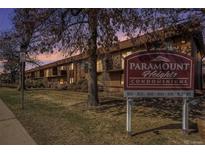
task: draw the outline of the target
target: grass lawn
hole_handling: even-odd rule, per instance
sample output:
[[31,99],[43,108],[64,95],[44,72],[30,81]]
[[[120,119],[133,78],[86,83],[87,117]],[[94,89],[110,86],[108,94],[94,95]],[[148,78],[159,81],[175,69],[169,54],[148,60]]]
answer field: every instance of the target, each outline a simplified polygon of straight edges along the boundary
[[[181,103],[176,100],[171,100],[167,99],[165,103],[159,99],[143,99],[138,101],[133,108],[133,118],[132,120],[133,136],[131,137],[127,135],[125,130],[126,114],[126,105],[125,101],[115,101],[107,102],[102,95],[100,100],[103,100],[102,105],[94,109],[88,109],[86,102],[87,94],[85,93],[66,91],[44,90],[32,90],[26,92],[25,97],[26,104],[25,105],[25,110],[22,111],[20,107],[20,94],[16,89],[0,88],[0,97],[14,113],[26,129],[37,143],[38,144],[204,144],[197,132],[192,133],[189,135],[184,135],[181,130]],[[199,111],[196,107],[192,107],[190,116],[193,127],[195,122],[196,117],[199,113]]]

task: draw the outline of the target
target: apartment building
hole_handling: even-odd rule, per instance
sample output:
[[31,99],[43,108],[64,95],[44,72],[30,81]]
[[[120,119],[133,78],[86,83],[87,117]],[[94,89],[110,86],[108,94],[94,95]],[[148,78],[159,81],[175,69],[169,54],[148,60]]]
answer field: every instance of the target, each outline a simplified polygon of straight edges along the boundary
[[[103,86],[103,89],[109,93],[122,94],[123,90],[124,82],[124,58],[129,55],[135,52],[145,51],[149,50],[158,49],[163,49],[170,50],[183,53],[190,55],[194,57],[195,65],[195,89],[202,89],[202,59],[205,53],[202,33],[201,29],[201,25],[198,23],[195,24],[191,23],[185,23],[176,26],[173,28],[169,28],[142,35],[141,36],[123,41],[116,45],[108,49],[100,48],[98,50],[97,69],[98,79],[98,83]],[[64,85],[68,86],[79,81],[87,78],[88,69],[88,65],[87,61],[88,57],[85,53],[83,53],[76,56],[71,57],[38,67],[26,71],[26,80],[42,80],[46,83],[46,87],[55,88]]]

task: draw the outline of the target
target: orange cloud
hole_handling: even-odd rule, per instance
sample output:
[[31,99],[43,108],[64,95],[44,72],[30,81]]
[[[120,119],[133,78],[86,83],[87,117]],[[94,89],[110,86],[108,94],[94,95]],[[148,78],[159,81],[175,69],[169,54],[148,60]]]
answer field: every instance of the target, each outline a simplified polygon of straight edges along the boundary
[[41,62],[46,63],[46,64],[52,62],[62,59],[66,58],[65,57],[62,52],[55,52],[53,53],[45,53],[37,55],[36,58],[38,60]]
[[[58,51],[51,53],[44,53],[36,55],[31,55],[29,56],[33,59],[37,59],[36,60],[41,63],[39,63],[41,66],[46,64],[54,62],[59,60],[64,59],[68,57],[69,57],[69,56],[68,52],[66,55],[64,52],[56,52]],[[37,65],[27,63],[26,68],[26,70],[30,70],[29,69],[37,67]],[[77,54],[80,54],[78,53],[71,55],[73,56]]]

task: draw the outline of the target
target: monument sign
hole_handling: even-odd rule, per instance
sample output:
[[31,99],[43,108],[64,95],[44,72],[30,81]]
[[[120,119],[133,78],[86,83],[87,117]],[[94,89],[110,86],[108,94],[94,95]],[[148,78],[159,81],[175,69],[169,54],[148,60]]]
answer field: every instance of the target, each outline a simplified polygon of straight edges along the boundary
[[193,81],[194,73],[193,61],[192,57],[174,52],[162,51],[154,51],[148,52],[135,53],[125,58],[125,79],[124,84],[125,82],[124,88],[126,97],[193,97],[193,93],[194,85]]
[[158,50],[156,51],[151,51],[141,52],[135,53],[125,57],[125,61],[124,86],[124,95],[127,99],[127,130],[129,134],[131,131],[131,108],[134,97],[182,97],[183,99],[182,127],[183,131],[188,131],[189,127],[188,126],[188,110],[189,112],[187,98],[194,96],[194,62],[192,57],[184,54],[171,51]]

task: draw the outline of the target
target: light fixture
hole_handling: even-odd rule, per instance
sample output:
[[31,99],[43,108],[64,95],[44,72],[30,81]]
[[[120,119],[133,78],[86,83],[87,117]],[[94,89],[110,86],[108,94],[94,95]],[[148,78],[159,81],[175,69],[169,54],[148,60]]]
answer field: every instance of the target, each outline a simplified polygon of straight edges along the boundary
[[184,44],[187,42],[184,40],[182,40],[181,43]]

